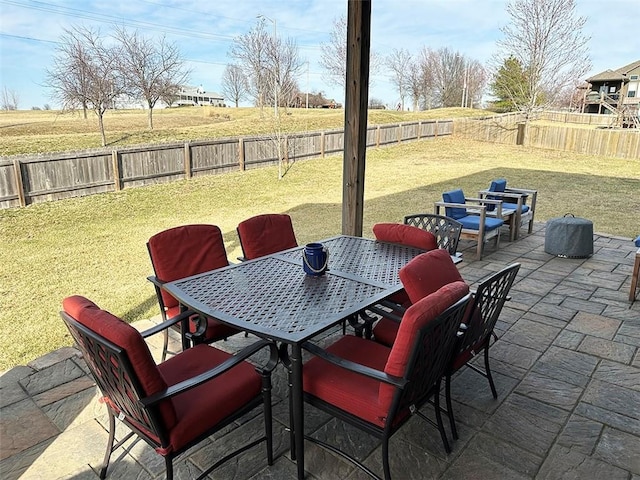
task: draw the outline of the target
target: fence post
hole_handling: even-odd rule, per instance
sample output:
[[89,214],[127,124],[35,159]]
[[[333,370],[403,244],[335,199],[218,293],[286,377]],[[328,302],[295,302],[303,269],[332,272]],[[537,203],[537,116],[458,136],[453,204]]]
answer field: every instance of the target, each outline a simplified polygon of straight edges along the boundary
[[284,159],[285,165],[288,165],[289,161],[289,139],[287,135],[285,135],[284,138]]
[[119,161],[119,155],[117,149],[113,149],[111,154],[112,158],[113,174],[114,187],[115,191],[120,191],[122,188],[121,179],[121,175]]
[[325,146],[326,140],[326,136],[324,131],[322,131],[321,134],[321,142],[320,140],[321,145],[320,146],[321,150],[320,155],[321,153],[321,158],[324,158],[325,156],[326,144]]
[[14,159],[14,170],[16,186],[18,196],[19,204],[22,207],[26,206],[26,199],[23,182],[22,176],[22,172],[21,163],[19,159]]
[[238,155],[239,167],[241,171],[245,171],[245,158],[244,145],[244,141],[243,137],[240,137],[239,140]]
[[399,123],[397,129],[398,127],[397,134],[397,142],[400,143],[402,142],[402,130],[403,124],[401,123]]
[[437,138],[438,136],[438,120],[435,120],[434,134],[434,138]]
[[420,140],[421,138],[421,134],[422,124],[421,120],[418,120],[417,133],[417,140]]
[[524,145],[525,137],[525,128],[526,124],[524,123],[518,123],[517,126],[517,130],[516,145]]
[[191,153],[190,144],[187,140],[184,145],[184,163],[185,179],[190,179],[192,176],[192,160]]
[[381,130],[380,125],[378,125],[376,131],[376,147],[379,147],[380,145]]

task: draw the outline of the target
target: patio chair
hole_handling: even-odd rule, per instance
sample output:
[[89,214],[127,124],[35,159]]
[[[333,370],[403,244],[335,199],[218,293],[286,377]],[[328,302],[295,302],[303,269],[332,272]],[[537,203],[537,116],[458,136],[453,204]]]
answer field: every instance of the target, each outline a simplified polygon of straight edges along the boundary
[[[147,246],[155,276],[149,276],[148,280],[154,284],[163,322],[171,319],[180,314],[182,308],[178,301],[162,288],[162,284],[230,265],[229,264],[220,228],[214,225],[193,224],[171,228],[158,233],[149,239]],[[239,332],[238,330],[214,319],[195,315],[174,325],[181,333],[183,350],[196,343],[209,343],[224,339]],[[164,330],[164,336],[163,361],[168,350],[168,331]]]
[[243,253],[243,257],[239,258],[241,260],[249,260],[272,254],[281,251],[298,246],[290,216],[286,214],[263,214],[252,217],[241,222],[237,227],[237,232]]
[[[445,208],[445,215],[463,224],[460,237],[477,241],[476,259],[481,260],[486,242],[493,238],[496,238],[496,250],[499,246],[500,234],[500,228],[505,222],[502,207],[502,202],[498,200],[471,198],[466,197],[461,189],[443,192],[443,201],[435,203],[435,213],[440,214],[441,208]],[[492,212],[487,211],[488,205],[494,205],[496,209]],[[509,214],[514,214],[515,210],[509,210]]]
[[[515,229],[512,233],[512,240],[517,239],[522,226],[528,225],[528,233],[531,234],[533,230],[533,224],[537,198],[537,190],[518,188],[507,188],[507,179],[496,179],[491,182],[489,189],[480,191],[478,197],[498,200],[502,200],[503,204],[503,209],[512,209],[516,210],[516,219],[514,222]],[[487,210],[491,211],[493,206],[489,205]]]
[[[382,440],[382,460],[385,480],[391,478],[389,459],[389,438],[416,413],[437,427],[446,452],[450,453],[451,449],[443,426],[439,395],[441,382],[455,347],[457,331],[469,298],[468,287],[464,282],[455,282],[420,300],[406,311],[394,346],[390,348],[368,339],[350,335],[343,336],[325,350],[309,342],[303,344],[303,348],[314,356],[303,367],[303,395],[306,402]],[[305,438],[341,456],[374,478],[379,478],[358,460],[341,451],[339,447],[309,436]],[[418,410],[431,399],[434,405],[436,422],[432,421]]]
[[[409,225],[392,223],[379,223],[374,225],[372,230],[377,241],[400,244],[429,251],[437,248],[436,236],[417,227]],[[358,316],[362,321],[353,324],[357,335],[364,335],[365,338],[371,338],[372,334],[372,325],[379,317],[370,315],[367,311],[380,315],[392,310],[387,314],[392,315],[397,311],[400,306],[409,304],[409,299],[405,291],[401,290],[387,299],[360,312]]]
[[[497,400],[497,393],[490,368],[489,359],[489,348],[497,339],[494,328],[504,304],[508,299],[509,292],[519,270],[521,264],[515,263],[504,268],[481,282],[472,294],[472,300],[469,305],[460,331],[461,335],[451,364],[446,373],[445,394],[453,438],[457,439],[457,432],[452,408],[450,388],[452,375],[465,365],[487,378],[493,397]],[[480,352],[484,352],[484,370],[469,362]]]
[[375,341],[389,347],[393,346],[396,339],[404,311],[411,305],[417,302],[448,284],[464,280],[456,267],[447,251],[442,249],[436,249],[420,255],[407,264],[400,272],[400,276],[408,301],[401,306],[394,306],[387,303],[382,304],[387,310],[372,306],[373,312],[381,316],[372,331]]
[[[272,342],[261,340],[232,355],[207,345],[199,344],[176,355],[165,362],[156,365],[144,338],[188,317],[193,312],[184,312],[163,324],[142,333],[80,295],[64,298],[61,315],[82,354],[99,389],[109,417],[109,434],[104,461],[99,474],[102,480],[106,477],[111,455],[135,435],[143,440],[165,459],[166,479],[173,479],[173,459],[262,404],[264,417],[264,435],[228,454],[206,469],[198,478],[203,478],[220,465],[264,441],[267,448],[267,464],[273,464],[271,393],[271,373],[277,362],[277,350]],[[266,348],[270,351],[264,366],[255,367],[245,360]],[[131,430],[114,445],[116,417]]]
[[437,247],[448,251],[450,255],[458,255],[457,248],[463,226],[460,222],[446,216],[426,213],[416,214],[404,216],[404,224],[415,226],[433,234],[436,238]]

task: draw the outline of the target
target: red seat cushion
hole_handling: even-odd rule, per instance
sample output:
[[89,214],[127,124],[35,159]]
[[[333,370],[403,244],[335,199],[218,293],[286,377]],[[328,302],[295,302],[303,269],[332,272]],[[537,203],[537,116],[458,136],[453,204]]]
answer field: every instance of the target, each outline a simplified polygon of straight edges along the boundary
[[240,239],[244,257],[249,260],[272,254],[281,251],[298,246],[295,236],[290,216],[285,214],[262,214],[245,220],[238,225],[237,230]]
[[407,265],[400,270],[399,277],[410,300],[414,303],[436,291],[443,286],[458,281],[464,281],[447,251],[443,249],[436,249],[420,255],[411,260]]
[[373,335],[376,342],[380,343],[389,347],[393,346],[398,330],[400,323],[390,319],[383,317],[376,323],[373,329]]
[[[142,389],[147,396],[154,394],[167,388],[167,382],[158,369],[144,340],[138,331],[130,325],[106,311],[102,310],[91,301],[81,296],[71,296],[63,299],[63,310],[74,319],[97,334],[126,351],[133,369],[136,373]],[[161,405],[160,412],[167,428],[172,428],[176,421],[176,414],[172,402],[168,401]],[[87,361],[91,361],[90,357]]]
[[[180,449],[194,438],[211,428],[261,393],[261,377],[249,363],[242,362],[229,371],[212,380],[172,398],[177,420],[169,432],[170,444],[174,451]],[[186,350],[162,363],[158,367],[169,386],[203,373],[226,361],[231,355],[215,348],[202,344]]]
[[[303,385],[304,391],[367,421],[377,425],[383,427],[389,407],[384,408],[379,402],[379,396],[380,382],[337,366],[315,356],[303,366]],[[348,335],[341,338],[327,349],[331,353],[351,361],[382,371],[385,365],[390,352],[389,348],[375,342],[354,336]]]
[[[219,268],[229,265],[220,228],[214,225],[199,225],[185,225],[169,229],[152,236],[148,242],[149,250],[154,270],[158,279],[164,282],[169,282]],[[175,307],[179,304],[170,294],[163,290],[162,297],[167,308]]]
[[[444,286],[437,291],[415,303],[406,311],[399,328],[398,333],[383,371],[391,375],[401,377],[406,375],[406,371],[415,342],[418,331],[434,319],[450,306],[466,295],[469,291],[468,285],[461,280]],[[388,385],[380,384],[380,406],[389,409],[395,389]]]
[[402,224],[388,223],[379,223],[373,226],[373,232],[377,240],[385,242],[401,244],[429,251],[437,248],[437,244],[436,237],[431,233],[414,226]]

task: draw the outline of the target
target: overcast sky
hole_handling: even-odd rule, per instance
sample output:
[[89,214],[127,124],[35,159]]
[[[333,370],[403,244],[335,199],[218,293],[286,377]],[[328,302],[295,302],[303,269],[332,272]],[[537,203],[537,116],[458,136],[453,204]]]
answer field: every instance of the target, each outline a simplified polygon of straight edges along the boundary
[[[51,67],[51,60],[64,29],[73,26],[92,26],[106,32],[115,24],[138,30],[143,36],[156,37],[163,35],[178,45],[192,72],[190,84],[203,86],[206,91],[221,92],[221,74],[230,60],[228,53],[234,38],[247,32],[257,21],[256,16],[262,14],[275,21],[278,36],[294,38],[299,47],[301,56],[308,63],[299,79],[300,90],[320,91],[342,103],[343,91],[325,81],[326,75],[318,63],[321,44],[328,43],[333,21],[346,14],[348,0],[217,0],[211,1],[173,0],[72,0],[62,1],[0,0],[0,86],[19,93],[19,109],[28,109],[48,103],[55,109],[58,105],[43,85],[45,68]],[[506,0],[372,0],[372,50],[386,56],[395,48],[404,48],[415,54],[424,46],[436,49],[447,47],[484,64],[495,51],[495,41],[501,36],[500,27],[509,22],[505,10]],[[590,48],[593,67],[588,77],[607,69],[615,69],[640,59],[640,43],[637,32],[640,28],[640,0],[577,0],[578,14],[588,17],[584,33],[591,37]],[[384,72],[373,77],[370,95],[392,106],[398,102],[398,96]]]

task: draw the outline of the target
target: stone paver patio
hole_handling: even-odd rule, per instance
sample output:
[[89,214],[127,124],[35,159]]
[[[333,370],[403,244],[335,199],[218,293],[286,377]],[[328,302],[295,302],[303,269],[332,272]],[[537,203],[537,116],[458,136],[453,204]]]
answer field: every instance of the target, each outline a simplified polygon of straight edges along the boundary
[[[474,246],[463,242],[465,260],[459,267],[464,279],[471,284],[515,261],[523,264],[497,326],[499,340],[491,349],[492,365],[499,394],[498,400],[493,400],[486,379],[468,369],[460,370],[451,386],[460,437],[447,457],[436,430],[416,416],[391,441],[392,472],[395,479],[575,479],[640,480],[640,300],[630,305],[628,297],[635,248],[630,240],[595,234],[594,256],[587,259],[560,259],[544,253],[544,224],[536,224],[536,232],[512,243],[504,241],[497,253],[490,244],[482,261],[472,261]],[[96,388],[75,348],[65,348],[3,373],[0,382],[0,479],[96,479],[107,439],[105,407],[97,401]],[[274,465],[267,468],[263,445],[254,448],[212,473],[209,478],[236,479],[294,479],[296,470],[288,451],[286,384],[282,366],[277,367],[274,379],[274,444],[277,457]],[[340,446],[382,474],[379,442],[306,406],[306,433],[340,442]],[[250,432],[260,428],[260,417],[248,418],[182,455],[176,462],[176,478],[191,478]],[[113,455],[108,478],[164,478],[164,461],[142,441],[130,442]],[[305,464],[309,479],[368,478],[363,473],[307,441]],[[239,336],[220,345],[233,351],[249,339]],[[148,328],[150,322],[139,322],[138,328]],[[159,338],[151,344],[158,353]],[[342,334],[337,329],[327,335]]]

